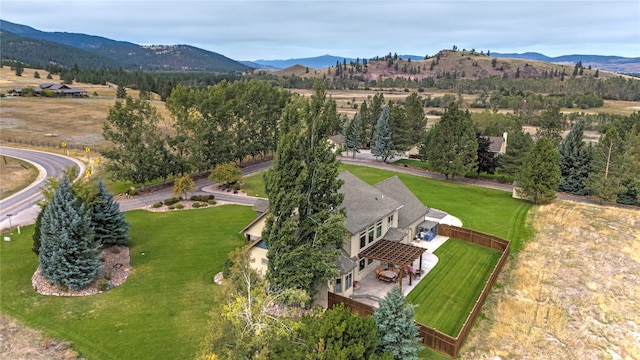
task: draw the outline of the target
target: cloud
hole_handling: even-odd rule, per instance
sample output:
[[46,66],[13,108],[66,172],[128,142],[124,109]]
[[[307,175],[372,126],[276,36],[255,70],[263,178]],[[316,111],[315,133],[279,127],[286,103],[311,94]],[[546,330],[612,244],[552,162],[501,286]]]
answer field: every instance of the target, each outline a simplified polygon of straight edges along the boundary
[[354,1],[171,1],[165,0],[99,1],[32,1],[4,0],[0,5],[3,19],[47,31],[78,32],[142,44],[190,44],[237,59],[267,59],[315,56],[326,54],[353,57],[371,57],[392,52],[421,55],[452,47],[503,52],[538,51],[551,56],[580,53],[611,54],[640,57],[640,3],[636,1],[529,1],[525,0],[507,1],[472,0],[434,1]]

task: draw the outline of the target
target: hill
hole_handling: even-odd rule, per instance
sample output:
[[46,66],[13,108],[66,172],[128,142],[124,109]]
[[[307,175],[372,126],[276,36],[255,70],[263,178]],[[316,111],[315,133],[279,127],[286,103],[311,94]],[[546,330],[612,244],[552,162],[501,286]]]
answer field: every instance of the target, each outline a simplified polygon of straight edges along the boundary
[[616,56],[589,55],[583,54],[566,55],[555,57],[551,57],[535,52],[528,52],[526,53],[491,53],[492,56],[499,58],[509,58],[535,60],[553,63],[564,64],[575,64],[580,62],[585,66],[589,66],[603,70],[621,73],[635,73],[640,72],[640,57],[631,58]]
[[[66,67],[72,67],[75,63],[82,67],[81,63],[100,64],[110,64],[96,67],[121,67],[129,69],[206,71],[225,72],[245,71],[248,67],[223,55],[186,45],[173,45],[141,46],[133,43],[113,40],[102,37],[76,33],[56,32],[43,32],[24,25],[15,24],[4,20],[0,20],[0,29],[3,35],[2,58],[23,61],[29,64],[46,64],[53,62]],[[4,36],[10,37],[12,41],[5,49]],[[82,59],[90,55],[92,60],[88,62]],[[70,47],[83,51],[70,51]]]

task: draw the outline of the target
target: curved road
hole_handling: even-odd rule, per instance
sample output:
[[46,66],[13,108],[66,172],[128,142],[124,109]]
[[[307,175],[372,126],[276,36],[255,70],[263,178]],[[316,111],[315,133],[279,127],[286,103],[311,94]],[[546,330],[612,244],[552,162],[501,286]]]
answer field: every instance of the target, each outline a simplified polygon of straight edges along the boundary
[[[20,159],[28,162],[32,164],[39,170],[39,174],[35,182],[31,184],[24,190],[0,201],[0,230],[9,228],[9,222],[13,227],[32,223],[40,210],[36,203],[43,198],[41,191],[44,185],[44,180],[50,176],[60,176],[67,167],[72,166],[77,166],[80,170],[79,174],[84,174],[84,164],[78,160],[66,156],[38,151],[0,146],[0,155]],[[9,214],[11,214],[11,219],[9,220]]]

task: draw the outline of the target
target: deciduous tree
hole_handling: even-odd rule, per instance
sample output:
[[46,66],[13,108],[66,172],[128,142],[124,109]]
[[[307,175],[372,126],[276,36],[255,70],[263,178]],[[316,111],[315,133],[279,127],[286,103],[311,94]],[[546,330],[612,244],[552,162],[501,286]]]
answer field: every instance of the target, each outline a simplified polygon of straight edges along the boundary
[[187,175],[182,177],[177,178],[174,182],[173,190],[173,194],[178,197],[183,197],[183,199],[188,199],[188,192],[193,190],[195,186],[193,179]]
[[216,166],[211,172],[209,179],[216,183],[222,184],[226,186],[231,185],[236,183],[242,179],[242,173],[240,169],[236,164],[232,163],[224,163]]

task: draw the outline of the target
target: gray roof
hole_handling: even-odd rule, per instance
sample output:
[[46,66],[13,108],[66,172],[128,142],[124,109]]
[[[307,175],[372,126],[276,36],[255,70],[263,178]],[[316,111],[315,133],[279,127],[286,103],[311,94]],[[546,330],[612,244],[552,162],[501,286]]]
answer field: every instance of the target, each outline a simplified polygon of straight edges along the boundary
[[405,228],[416,221],[424,217],[430,209],[424,205],[404,184],[396,175],[373,186],[389,197],[391,197],[404,205],[398,212],[398,228],[404,229]]
[[269,203],[268,199],[264,198],[257,198],[252,208],[255,211],[263,213],[269,208]]
[[336,144],[343,144],[345,143],[345,139],[343,135],[341,134],[337,134],[329,137],[327,138]]
[[339,255],[337,259],[336,260],[336,264],[341,274],[347,274],[351,272],[357,265],[356,260],[353,259],[349,257],[347,253],[343,250],[343,254]]
[[442,219],[447,216],[447,213],[432,208],[431,207],[426,215],[426,217],[442,220],[440,219]]
[[494,153],[498,153],[500,152],[502,148],[502,144],[503,144],[505,139],[501,136],[490,136],[488,137],[490,142],[489,151]]
[[391,227],[393,228],[389,228],[383,238],[385,240],[396,241],[400,241],[405,238],[407,234],[404,230],[397,228]]
[[431,230],[432,229],[440,223],[428,220],[426,220],[417,226],[419,227],[417,228],[422,228]]
[[343,205],[346,209],[347,217],[346,228],[351,234],[355,234],[378,221],[389,215],[402,206],[402,204],[375,188],[355,176],[347,171],[345,171],[339,174],[339,178],[345,181],[339,190],[344,196]]

